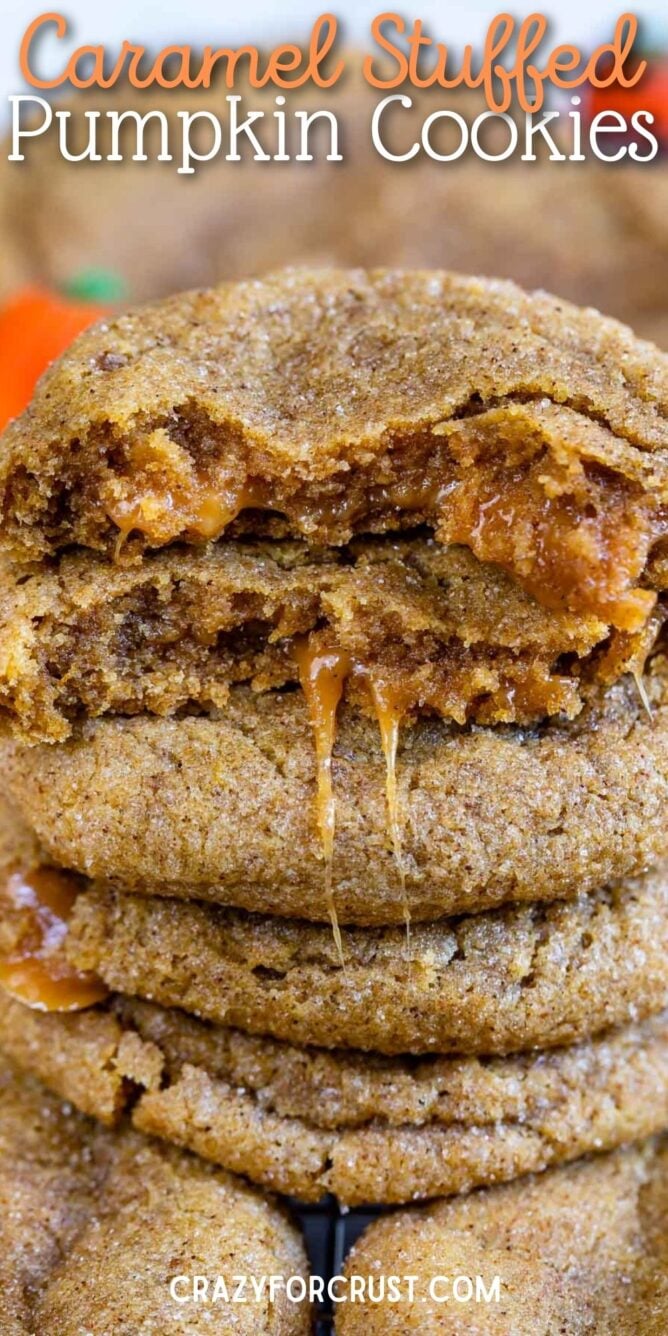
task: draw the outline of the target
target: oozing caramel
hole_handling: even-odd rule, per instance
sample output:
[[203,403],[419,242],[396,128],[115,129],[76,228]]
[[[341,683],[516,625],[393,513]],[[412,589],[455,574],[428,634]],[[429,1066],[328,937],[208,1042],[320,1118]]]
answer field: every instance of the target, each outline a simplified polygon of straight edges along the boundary
[[[356,656],[355,638],[348,624],[344,629],[352,643],[342,650],[327,627],[297,638],[292,645],[313,728],[317,767],[317,826],[323,850],[328,905],[338,943],[339,939],[332,885],[336,816],[336,798],[333,785],[332,760],[338,707],[346,690],[355,704],[373,712],[378,724],[386,770],[387,831],[396,863],[406,923],[410,924],[403,850],[403,834],[397,778],[397,753],[402,722],[422,709],[466,724],[472,701],[475,706],[474,719],[482,725],[562,713],[572,702],[572,715],[578,714],[577,676],[560,675],[539,659],[526,662],[509,660],[511,671],[504,675],[508,664],[501,653],[497,664],[493,656],[476,664],[474,647],[445,655],[427,674],[414,666],[400,647],[395,663],[391,655],[366,663]],[[629,673],[634,675],[642,701],[650,709],[642,678],[645,660],[651,654],[667,615],[660,605],[636,632],[614,631],[603,655],[596,659],[595,681],[607,682]]]
[[77,895],[77,887],[72,878],[51,868],[40,866],[26,872],[16,871],[10,874],[4,887],[3,900],[4,916],[12,925],[12,946],[0,959],[0,987],[31,1008],[49,1012],[66,1012],[84,1009],[104,999],[109,991],[96,975],[77,971],[67,960],[64,947],[69,918]]
[[600,481],[584,473],[574,480],[566,470],[537,461],[531,468],[521,467],[503,474],[486,460],[454,474],[451,486],[440,490],[436,507],[438,537],[445,542],[467,545],[480,561],[499,564],[545,607],[593,613],[619,630],[634,631],[642,627],[656,603],[656,594],[639,586],[652,546],[666,530],[666,517],[652,496],[634,495],[626,485]]
[[139,495],[129,495],[109,503],[107,509],[110,518],[119,530],[117,553],[128,535],[134,531],[142,534],[151,544],[160,545],[183,536],[192,541],[209,541],[217,539],[244,509],[262,508],[262,495],[259,487],[245,480],[213,484],[209,478],[191,477],[184,481],[183,489],[148,487]]
[[634,678],[639,696],[648,715],[652,716],[651,706],[643,678],[646,663],[668,617],[668,611],[664,604],[659,604],[645,624],[638,632],[618,632],[613,636],[607,649],[600,659],[598,667],[599,678],[606,685],[614,682],[624,673],[630,673]]
[[408,937],[410,941],[410,910],[407,902],[405,870],[403,856],[403,836],[398,797],[397,774],[397,755],[401,723],[411,705],[416,702],[410,700],[409,695],[385,678],[372,674],[365,666],[354,664],[353,673],[365,683],[369,693],[379,728],[386,769],[386,798],[388,829],[400,883],[403,911]]
[[379,680],[371,681],[371,692],[380,732],[386,767],[386,798],[389,830],[400,882],[403,913],[407,935],[407,945],[410,946],[410,932],[411,916],[406,894],[406,881],[403,854],[403,833],[399,808],[396,765],[400,728],[406,710],[398,693],[387,683]]
[[336,806],[332,774],[332,756],[336,733],[336,715],[347,680],[353,678],[362,684],[370,699],[378,722],[386,767],[386,792],[388,828],[400,882],[404,916],[408,932],[410,928],[410,913],[406,898],[403,841],[398,798],[396,762],[401,722],[413,702],[387,679],[372,674],[366,666],[353,660],[348,653],[335,647],[323,647],[317,636],[299,638],[295,643],[294,650],[314,732],[317,767],[317,826],[323,850],[328,908],[340,955],[341,941],[332,889],[332,872],[336,819]]
[[336,715],[343,691],[346,678],[352,669],[348,654],[337,649],[321,650],[312,638],[300,638],[295,642],[294,651],[314,733],[317,768],[317,825],[322,847],[325,867],[325,890],[327,905],[339,956],[343,960],[342,943],[332,888],[332,870],[336,817],[336,810],[332,778],[332,758],[336,732]]
[[574,461],[557,459],[536,439],[531,417],[497,421],[493,409],[478,421],[446,424],[448,443],[416,453],[417,463],[384,484],[366,476],[329,478],[327,488],[279,480],[261,484],[239,473],[236,477],[209,468],[197,472],[191,458],[161,430],[134,447],[132,482],[113,477],[105,510],[120,532],[118,547],[135,530],[156,547],[180,539],[195,541],[218,539],[243,510],[271,510],[282,516],[289,530],[321,543],[345,542],[354,532],[391,530],[415,523],[431,525],[442,542],[466,545],[481,561],[499,564],[545,607],[594,614],[620,630],[638,630],[652,610],[656,596],[640,585],[653,545],[668,529],[668,520],[656,497],[626,480]]

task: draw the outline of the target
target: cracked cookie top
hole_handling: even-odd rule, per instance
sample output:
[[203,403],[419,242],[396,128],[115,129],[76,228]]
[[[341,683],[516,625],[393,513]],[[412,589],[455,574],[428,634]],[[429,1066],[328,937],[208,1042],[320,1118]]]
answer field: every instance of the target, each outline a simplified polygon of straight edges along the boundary
[[637,630],[652,608],[653,594],[638,587],[650,552],[665,531],[668,494],[668,358],[614,322],[540,293],[528,295],[512,284],[435,272],[368,271],[285,271],[267,279],[182,295],[104,323],[84,335],[42,379],[31,407],[5,433],[0,451],[0,491],[4,549],[19,558],[37,557],[73,543],[112,553],[128,540],[138,547],[202,541],[243,531],[305,537],[311,542],[341,545],[357,532],[377,532],[425,522],[441,541],[469,545],[479,558],[500,563],[545,605],[593,612],[623,630]]

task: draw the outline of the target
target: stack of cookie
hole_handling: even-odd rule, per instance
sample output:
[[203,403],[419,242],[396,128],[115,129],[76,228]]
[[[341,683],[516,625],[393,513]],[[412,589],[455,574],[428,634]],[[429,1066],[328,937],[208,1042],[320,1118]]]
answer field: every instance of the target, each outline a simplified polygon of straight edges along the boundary
[[42,380],[31,407],[2,440],[2,762],[7,788],[0,1048],[82,1110],[110,1124],[120,1119],[282,1193],[313,1201],[332,1191],[343,1203],[395,1203],[460,1192],[650,1135],[668,1124],[668,673],[662,627],[668,576],[668,359],[612,321],[510,285],[435,273],[297,272],[176,298],[95,327]]

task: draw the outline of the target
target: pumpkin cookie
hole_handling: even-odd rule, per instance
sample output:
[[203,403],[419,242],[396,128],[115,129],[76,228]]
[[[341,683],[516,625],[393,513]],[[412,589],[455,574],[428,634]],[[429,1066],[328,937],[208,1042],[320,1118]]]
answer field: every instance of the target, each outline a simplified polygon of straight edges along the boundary
[[[4,1336],[76,1336],[84,1330],[150,1335],[174,1323],[184,1333],[218,1332],[223,1305],[180,1304],[169,1292],[174,1275],[200,1273],[233,1283],[233,1274],[307,1276],[306,1258],[298,1234],[281,1209],[242,1182],[191,1157],[124,1129],[112,1133],[89,1121],[3,1060],[0,1064],[0,1195],[3,1203],[0,1260],[0,1323]],[[305,1336],[310,1331],[309,1310],[279,1292],[271,1304],[268,1295],[235,1308],[235,1331],[276,1336]]]
[[116,995],[103,1005],[72,1015],[39,1013],[0,993],[0,1045],[7,1055],[86,1111],[112,1124],[125,1107],[137,1128],[189,1149],[264,1186],[313,1202],[331,1191],[344,1203],[398,1203],[468,1190],[654,1133],[668,1124],[668,1021],[665,1014],[570,1048],[506,1058],[396,1058],[295,1047],[200,1022],[180,1012]]
[[[665,813],[668,794],[668,666],[657,654],[644,676],[643,700],[632,677],[594,693],[576,720],[556,719],[533,728],[460,726],[425,717],[402,731],[397,760],[397,816],[401,847],[398,861],[388,817],[387,768],[377,723],[349,706],[341,709],[333,758],[334,845],[331,869],[334,904],[341,923],[381,925],[482,910],[510,902],[555,900],[591,891],[650,866],[668,853]],[[220,902],[249,910],[325,922],[328,916],[323,844],[318,829],[319,800],[313,726],[302,692],[256,694],[245,687],[233,687],[224,708],[197,717],[106,719],[86,723],[69,742],[31,747],[3,736],[0,749],[6,791],[54,864],[137,892]]]
[[668,1004],[668,879],[665,868],[596,893],[551,905],[532,905],[414,926],[408,942],[404,928],[342,929],[343,965],[329,927],[204,905],[95,889],[79,893],[72,912],[66,946],[69,959],[79,971],[96,973],[110,987],[225,1024],[299,1044],[366,1049],[388,1054],[438,1052],[497,1053],[562,1045],[645,1016]]
[[74,543],[112,552],[132,533],[148,546],[215,538],[236,528],[294,534],[322,544],[343,544],[355,533],[427,523],[441,542],[469,545],[480,559],[497,562],[547,606],[590,612],[627,631],[644,626],[656,596],[641,585],[651,551],[665,530],[668,489],[668,359],[615,323],[542,294],[528,295],[511,284],[435,272],[287,271],[269,279],[180,296],[95,326],[43,377],[30,408],[4,434],[0,451],[0,498],[4,548],[18,558],[33,558]]
[[[341,929],[342,962],[330,928],[202,904],[114,892],[45,867],[42,854],[4,803],[0,805],[0,849],[7,878],[1,899],[0,972],[8,959],[43,960],[46,942],[35,935],[34,910],[56,887],[65,908],[64,918],[51,923],[57,977],[74,985],[71,996],[51,996],[52,1005],[93,1003],[96,995],[81,997],[76,984],[101,984],[226,1025],[302,1045],[364,1049],[386,1054],[440,1052],[497,1053],[563,1045],[649,1015],[668,1005],[665,959],[668,947],[666,867],[568,902],[518,907],[413,926],[408,941],[404,928]],[[45,1006],[37,976],[32,985]]]
[[[424,1336],[504,1336],[511,1331],[515,1336],[603,1336],[616,1331],[621,1336],[660,1336],[668,1328],[668,1254],[665,1223],[668,1210],[668,1143],[661,1139],[622,1151],[420,1210],[386,1216],[370,1227],[350,1253],[344,1268],[348,1282],[359,1276],[357,1301],[337,1304],[336,1333],[340,1336],[398,1336],[417,1330]],[[379,1276],[414,1277],[414,1300],[409,1300],[406,1286],[397,1302],[369,1302],[369,1278],[379,1294]],[[492,1294],[498,1276],[498,1296],[486,1302],[483,1293]]]

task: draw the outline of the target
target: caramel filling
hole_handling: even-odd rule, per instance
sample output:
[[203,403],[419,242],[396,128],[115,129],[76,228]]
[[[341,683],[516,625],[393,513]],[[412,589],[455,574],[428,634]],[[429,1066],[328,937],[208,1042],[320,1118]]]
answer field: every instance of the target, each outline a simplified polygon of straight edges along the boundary
[[165,519],[163,509],[167,512],[169,527],[174,531],[172,536],[177,537],[182,534],[190,538],[207,541],[217,539],[242,510],[255,507],[259,504],[252,488],[244,486],[226,491],[206,487],[185,498],[178,498],[171,494],[165,495],[158,500],[150,494],[137,500],[120,502],[109,510],[110,517],[120,530],[121,539],[125,538],[135,530],[158,542],[170,541],[165,536]]
[[[668,518],[654,496],[641,492],[637,485],[576,459],[564,461],[532,444],[532,424],[512,422],[512,434],[506,442],[497,423],[448,424],[448,445],[430,454],[424,446],[403,475],[399,457],[395,462],[396,479],[382,483],[366,476],[328,479],[327,484],[257,483],[241,473],[221,477],[215,469],[196,470],[189,455],[160,428],[132,447],[132,479],[110,479],[106,512],[120,532],[119,544],[134,530],[156,546],[184,538],[194,541],[216,540],[244,510],[271,510],[284,517],[290,529],[324,544],[346,542],[354,532],[395,529],[407,521],[432,525],[441,541],[468,546],[481,561],[498,563],[544,606],[597,615],[619,630],[637,631],[652,610],[655,595],[639,585],[653,545],[668,529]],[[505,447],[502,464],[498,457],[499,442]]]
[[[369,509],[378,519],[389,510],[398,518],[405,513],[433,526],[442,543],[466,545],[480,561],[499,564],[545,607],[594,614],[620,630],[639,630],[656,601],[650,591],[638,587],[655,544],[668,532],[668,513],[652,493],[644,493],[624,479],[579,462],[563,461],[541,450],[532,458],[531,423],[506,439],[488,431],[484,414],[479,422],[447,423],[443,430],[450,444],[450,455],[430,458],[417,470],[409,468],[399,480],[369,489]],[[499,463],[498,445],[506,450]]]
[[141,533],[152,543],[161,545],[182,537],[195,541],[216,540],[244,509],[263,507],[262,489],[246,478],[235,478],[197,473],[192,463],[163,429],[158,429],[136,443],[131,460],[137,481],[114,480],[106,508],[109,517],[119,530],[118,551],[129,534],[134,531]]
[[12,946],[0,959],[0,986],[12,996],[31,1008],[47,1012],[69,1012],[84,1009],[104,999],[109,991],[95,974],[79,972],[67,960],[64,947],[69,918],[77,895],[77,886],[70,877],[53,869],[40,866],[25,872],[16,871],[8,876],[4,889],[4,916],[6,924],[12,927]]
[[655,606],[656,594],[638,586],[653,546],[666,530],[666,519],[653,497],[633,495],[628,486],[582,477],[577,488],[570,477],[560,478],[557,467],[544,477],[537,463],[533,472],[522,469],[501,478],[490,465],[470,468],[439,494],[437,509],[437,534],[442,541],[467,545],[480,561],[497,563],[512,576],[545,607],[594,614],[621,631],[636,631],[642,627]]

